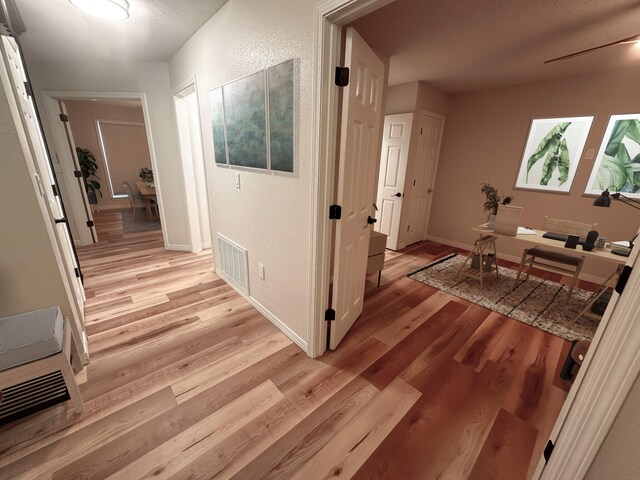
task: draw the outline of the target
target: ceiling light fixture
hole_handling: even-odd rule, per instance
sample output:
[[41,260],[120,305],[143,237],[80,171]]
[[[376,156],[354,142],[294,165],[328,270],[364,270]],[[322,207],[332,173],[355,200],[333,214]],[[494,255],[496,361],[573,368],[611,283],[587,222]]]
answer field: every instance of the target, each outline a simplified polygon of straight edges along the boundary
[[105,19],[112,20],[126,20],[129,16],[129,4],[127,0],[69,0],[71,4],[91,15]]

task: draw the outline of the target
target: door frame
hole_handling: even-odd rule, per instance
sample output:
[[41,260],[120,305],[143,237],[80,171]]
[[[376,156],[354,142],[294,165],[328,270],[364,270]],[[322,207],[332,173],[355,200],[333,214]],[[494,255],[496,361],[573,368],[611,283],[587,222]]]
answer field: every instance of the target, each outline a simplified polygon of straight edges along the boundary
[[[640,295],[632,296],[640,290],[640,267],[631,274],[624,293],[618,302],[612,301],[603,318],[604,326],[597,334],[563,408],[567,415],[564,421],[554,427],[558,434],[555,450],[544,470],[539,467],[533,477],[545,480],[554,478],[581,479],[587,472],[640,371],[640,326],[635,314],[640,307]],[[389,4],[394,0],[325,0],[314,7],[313,140],[311,179],[311,250],[309,276],[310,292],[308,347],[308,354],[313,357],[321,356],[326,351],[326,326],[324,318],[329,293],[332,225],[328,217],[328,209],[334,197],[335,158],[337,134],[338,90],[334,84],[334,70],[340,59],[342,25]]]
[[[49,111],[47,107],[47,98],[57,101],[64,100],[88,100],[92,99],[109,100],[140,100],[142,105],[143,115],[147,140],[151,162],[154,173],[154,180],[161,225],[166,225],[162,198],[161,177],[159,173],[150,123],[150,118],[146,94],[143,92],[95,92],[73,91],[42,91],[41,93],[46,115],[47,122],[51,123],[57,121],[57,113]],[[169,247],[166,228],[161,229],[165,248]],[[53,136],[55,134],[50,124],[49,133]],[[64,167],[60,161],[60,168]],[[55,145],[49,147],[55,149]]]
[[[209,243],[203,243],[202,238],[200,220],[200,208],[197,199],[190,196],[188,192],[193,191],[197,191],[195,174],[193,168],[188,168],[193,165],[193,159],[185,159],[183,153],[183,148],[180,137],[180,127],[178,115],[178,102],[183,101],[188,94],[183,94],[183,92],[192,86],[196,96],[196,102],[198,109],[198,118],[197,127],[199,127],[201,156],[203,160],[204,178],[207,215],[210,220],[209,203],[209,186],[205,162],[205,158],[202,128],[202,117],[200,111],[200,98],[197,80],[197,75],[193,74],[172,88],[174,112],[176,123],[182,163],[182,168],[184,176],[185,194],[185,202],[187,206],[187,218],[189,225],[189,229],[191,248],[191,252],[199,252],[205,249],[211,249],[214,237],[211,230],[211,222],[209,222],[209,234],[211,239]],[[193,214],[194,210],[198,212],[198,216]]]

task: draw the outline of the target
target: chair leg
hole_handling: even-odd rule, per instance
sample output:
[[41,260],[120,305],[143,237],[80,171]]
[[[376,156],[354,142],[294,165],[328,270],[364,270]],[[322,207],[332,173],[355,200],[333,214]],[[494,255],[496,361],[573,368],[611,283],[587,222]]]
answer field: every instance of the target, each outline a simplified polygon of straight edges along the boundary
[[571,296],[578,279],[579,275],[581,271],[582,265],[582,260],[578,265],[575,271],[572,282],[569,289],[565,300],[565,304],[567,304]]

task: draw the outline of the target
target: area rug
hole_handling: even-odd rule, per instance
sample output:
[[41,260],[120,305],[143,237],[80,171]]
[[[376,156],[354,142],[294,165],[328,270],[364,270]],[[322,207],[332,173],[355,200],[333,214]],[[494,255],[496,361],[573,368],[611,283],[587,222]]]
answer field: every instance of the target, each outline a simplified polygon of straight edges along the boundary
[[137,209],[135,221],[133,218],[131,210],[121,210],[122,216],[123,229],[124,233],[131,233],[157,230],[161,230],[161,224],[159,220],[148,221],[146,217],[146,211],[141,209]]
[[524,275],[516,281],[517,271],[510,268],[500,267],[500,277],[496,278],[495,272],[488,272],[483,281],[485,290],[481,292],[478,280],[457,274],[467,257],[456,254],[451,254],[407,274],[411,278],[524,323],[569,340],[580,339],[592,339],[598,326],[598,321],[582,317],[576,322],[571,321],[587,305],[590,292],[576,288],[565,307],[564,303],[568,287],[559,283],[530,275],[529,280],[524,282]]

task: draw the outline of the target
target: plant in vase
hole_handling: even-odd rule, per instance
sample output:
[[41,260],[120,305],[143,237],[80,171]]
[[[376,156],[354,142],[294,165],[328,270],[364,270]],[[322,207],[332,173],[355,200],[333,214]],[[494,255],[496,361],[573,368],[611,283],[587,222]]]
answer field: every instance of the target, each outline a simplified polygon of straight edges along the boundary
[[76,147],[76,152],[79,163],[82,176],[89,204],[93,205],[97,204],[97,193],[102,197],[101,186],[97,180],[101,179],[96,174],[98,167],[94,154],[90,150],[78,147]]
[[154,177],[153,172],[152,170],[145,167],[139,170],[139,178],[144,182],[150,187],[153,188],[155,187],[154,182]]
[[499,205],[509,205],[514,197],[510,196],[501,197],[496,188],[491,185],[488,181],[483,181],[481,185],[481,193],[484,193],[486,198],[483,206],[485,212],[491,212],[488,219],[488,228],[492,229],[495,222],[495,217],[497,213]]

